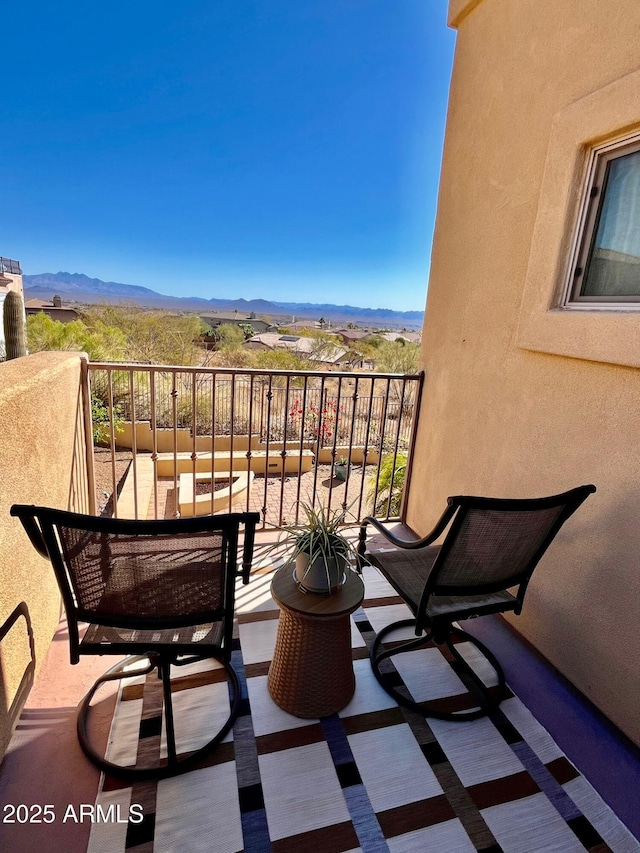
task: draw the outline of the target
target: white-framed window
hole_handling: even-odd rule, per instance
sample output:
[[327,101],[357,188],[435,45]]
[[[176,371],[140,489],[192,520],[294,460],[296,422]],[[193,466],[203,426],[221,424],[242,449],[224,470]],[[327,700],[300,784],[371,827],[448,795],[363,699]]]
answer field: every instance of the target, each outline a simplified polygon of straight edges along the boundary
[[593,148],[590,158],[586,185],[565,293],[564,305],[568,307],[588,309],[607,308],[640,309],[640,134]]

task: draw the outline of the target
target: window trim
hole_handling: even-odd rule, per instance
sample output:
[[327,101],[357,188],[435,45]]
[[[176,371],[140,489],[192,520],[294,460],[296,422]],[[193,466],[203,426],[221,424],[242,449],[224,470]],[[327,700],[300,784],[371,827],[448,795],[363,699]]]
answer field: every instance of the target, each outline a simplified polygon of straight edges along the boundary
[[562,292],[561,307],[570,310],[640,310],[640,295],[632,299],[627,296],[601,295],[581,295],[580,290],[583,285],[599,223],[605,196],[609,164],[620,157],[640,151],[640,132],[615,139],[590,149],[587,163],[585,181],[575,230],[572,243],[566,278]]
[[587,165],[591,151],[640,134],[640,70],[627,74],[561,108],[550,122],[547,151],[537,195],[537,204],[515,335],[515,346],[526,351],[640,369],[640,311],[637,304],[563,303],[563,287],[568,279],[569,261],[578,226],[578,213],[586,184]]

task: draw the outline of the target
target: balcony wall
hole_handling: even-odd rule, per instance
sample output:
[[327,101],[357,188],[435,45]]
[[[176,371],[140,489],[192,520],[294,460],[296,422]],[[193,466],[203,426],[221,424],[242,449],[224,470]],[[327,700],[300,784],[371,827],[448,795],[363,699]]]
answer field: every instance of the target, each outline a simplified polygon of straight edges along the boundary
[[[81,394],[81,356],[77,354],[51,352],[37,354],[0,364],[0,572],[0,638],[4,627],[9,630],[0,642],[0,761],[3,756],[20,707],[43,660],[60,615],[60,599],[50,564],[37,554],[28,540],[20,522],[8,515],[12,503],[31,503],[88,512],[85,442]],[[17,607],[21,608],[13,625],[8,620]]]
[[[135,426],[135,445],[137,452],[150,452],[155,449],[158,453],[174,453],[174,447],[178,453],[192,452],[194,445],[191,429],[184,428],[170,429],[152,429],[149,422],[137,422]],[[365,455],[363,446],[351,446],[340,443],[320,448],[317,454],[319,464],[331,464],[335,458],[348,455],[352,464],[363,464]],[[249,447],[249,437],[246,435],[222,436],[215,437],[215,446],[217,451],[226,452],[233,449],[236,454],[245,454]],[[124,421],[115,437],[116,449],[131,449],[134,445],[134,432],[132,422]],[[286,449],[291,455],[310,449],[317,450],[315,442],[288,440]],[[194,446],[197,452],[207,453],[211,451],[212,440],[210,435],[198,435]],[[257,436],[251,436],[251,452],[267,452],[267,444]],[[367,448],[366,459],[367,464],[378,463],[380,453],[374,448]],[[269,441],[269,450],[272,455],[278,453],[284,448],[281,441]]]
[[[552,310],[568,260],[587,147],[640,125],[638,89],[640,5],[634,0],[606,3],[565,0],[450,2],[451,21],[459,22],[423,340],[423,364],[427,371],[407,522],[422,533],[436,521],[448,494],[475,493],[509,497],[547,495],[590,481],[599,489],[569,522],[534,574],[522,616],[513,621],[517,629],[634,741],[640,744],[640,680],[637,663],[640,653],[640,455],[638,451],[639,370],[640,313]],[[617,345],[616,359],[603,356],[610,341]],[[629,357],[625,367],[618,358],[623,349]]]

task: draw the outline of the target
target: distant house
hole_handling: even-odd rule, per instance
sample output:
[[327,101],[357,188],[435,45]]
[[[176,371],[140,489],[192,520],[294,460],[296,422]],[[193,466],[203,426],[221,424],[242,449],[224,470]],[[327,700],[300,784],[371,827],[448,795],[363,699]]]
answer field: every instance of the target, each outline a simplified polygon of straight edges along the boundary
[[399,340],[403,340],[409,343],[421,344],[421,332],[415,332],[403,331],[401,332],[386,332],[380,333],[380,336],[386,340],[393,342]]
[[332,333],[341,338],[342,341],[347,344],[351,344],[370,336],[371,332],[359,329],[341,329],[337,330],[333,330]]
[[200,319],[211,327],[215,328],[221,325],[232,325],[236,326],[245,325],[250,325],[257,334],[273,330],[277,327],[267,320],[256,317],[254,313],[249,314],[238,312],[219,312],[221,313],[200,314]]
[[288,330],[294,333],[298,331],[306,329],[311,330],[321,330],[322,326],[318,321],[311,319],[303,320],[287,322],[284,324]]
[[343,347],[329,343],[320,347],[314,338],[286,334],[272,333],[265,333],[254,336],[244,343],[244,348],[252,350],[286,350],[294,354],[319,363],[335,366],[346,362],[347,350]]
[[51,301],[45,301],[38,299],[30,299],[25,301],[25,311],[27,316],[43,313],[55,320],[59,322],[66,323],[71,322],[80,318],[79,312],[72,308],[63,306],[61,297],[58,295],[54,295]]

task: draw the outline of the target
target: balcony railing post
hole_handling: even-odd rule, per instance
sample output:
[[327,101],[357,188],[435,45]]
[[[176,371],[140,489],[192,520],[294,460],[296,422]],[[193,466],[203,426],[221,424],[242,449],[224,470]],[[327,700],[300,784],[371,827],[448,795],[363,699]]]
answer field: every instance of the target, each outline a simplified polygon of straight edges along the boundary
[[[192,434],[192,515],[196,516],[197,478],[197,398],[196,387],[197,374],[192,374],[191,398],[192,420],[191,426]],[[212,475],[211,482],[212,492],[214,491],[213,456],[212,458]],[[178,495],[176,495],[176,501],[178,501]]]
[[273,394],[272,385],[273,375],[269,373],[268,390],[266,394],[267,404],[266,427],[266,446],[265,461],[264,484],[264,501],[262,513],[263,517],[263,524],[267,522],[268,499],[268,470],[270,442],[272,407]]
[[[342,506],[343,511],[347,512],[349,506],[348,501],[348,494],[351,472],[351,459],[353,447],[357,405],[358,399],[358,387],[359,379],[357,374],[355,378],[354,391],[352,397],[351,426],[350,424],[349,444],[347,456],[347,465],[345,481],[345,489],[344,498]],[[361,492],[364,484],[364,463],[363,465],[363,476],[361,482]]]
[[[335,399],[335,408],[333,414],[333,440],[331,450],[331,459],[329,477],[329,490],[327,512],[329,515],[331,512],[331,507],[333,492],[334,469],[336,461],[338,438],[340,419],[340,413],[341,395],[343,378],[341,375],[338,379],[338,385],[337,396]],[[330,404],[326,403],[325,407]]]
[[172,406],[173,447],[174,464],[173,469],[174,491],[174,516],[179,518],[178,487],[178,442],[177,423],[178,419],[177,412],[177,400],[178,396],[177,383],[177,375],[175,371],[172,371],[172,388],[171,392]]
[[[229,430],[230,434],[229,439],[229,497],[228,508],[230,513],[232,510],[232,492],[231,488],[234,476],[234,446],[235,424],[236,417],[235,413],[236,391],[236,373],[231,374],[230,399],[230,425]],[[214,460],[212,460],[212,471],[214,464]]]
[[[130,370],[129,377],[130,401],[130,414],[132,437],[132,466],[134,493],[134,518],[139,519],[138,492],[138,478],[137,455],[136,417],[136,411],[134,393],[134,372]],[[145,510],[145,518],[146,516],[146,507]]]
[[404,486],[401,500],[400,511],[400,518],[403,524],[406,524],[406,509],[408,504],[415,454],[416,441],[421,413],[421,405],[423,389],[425,377],[425,370],[419,371],[417,382],[417,391],[413,405],[413,417],[406,469],[405,474]]
[[157,434],[157,419],[156,396],[156,373],[155,369],[151,369],[150,374],[150,416],[151,422],[150,424],[152,436],[152,452],[151,456],[153,467],[153,483],[154,505],[154,516],[158,518],[158,457]]
[[[250,377],[249,402],[248,423],[248,444],[246,456],[247,458],[247,475],[251,470],[252,449],[253,435],[253,421],[254,399],[254,377],[253,373]],[[246,498],[246,511],[250,511],[250,493],[251,489],[249,485],[247,489]]]
[[92,516],[96,514],[96,493],[94,459],[93,446],[93,430],[91,406],[91,393],[88,362],[86,358],[82,356],[81,361],[81,396],[83,411],[85,438],[85,447],[89,512]]
[[280,502],[279,517],[279,525],[282,526],[283,520],[283,510],[286,474],[287,444],[288,419],[289,405],[289,397],[291,376],[287,376],[286,381],[284,402],[283,411],[283,431],[281,457],[282,461],[281,474]]
[[216,398],[217,394],[216,377],[215,372],[212,376],[212,405],[211,409],[212,417],[211,442],[212,477],[211,508],[211,514],[214,514],[215,498],[213,483],[213,477],[215,469],[216,430],[216,425],[217,403]]
[[109,436],[112,466],[112,480],[113,488],[112,497],[114,518],[118,518],[118,497],[116,477],[115,452],[114,406],[113,385],[112,373],[110,369],[107,373],[107,383],[109,416]]
[[301,495],[302,475],[303,454],[305,441],[305,423],[307,407],[308,383],[309,377],[305,376],[303,380],[303,391],[301,411],[300,438],[300,453],[298,467],[298,479],[296,496],[295,517],[295,524],[299,523],[299,516]]
[[[320,387],[318,396],[317,419],[315,423],[316,454],[315,459],[312,496],[311,501],[311,507],[315,506],[317,491],[317,485],[318,471],[320,463],[320,454],[322,447],[322,441],[321,439],[323,427],[323,401],[325,397],[325,386],[326,376],[322,375],[320,382]],[[302,413],[304,418],[306,413]]]

